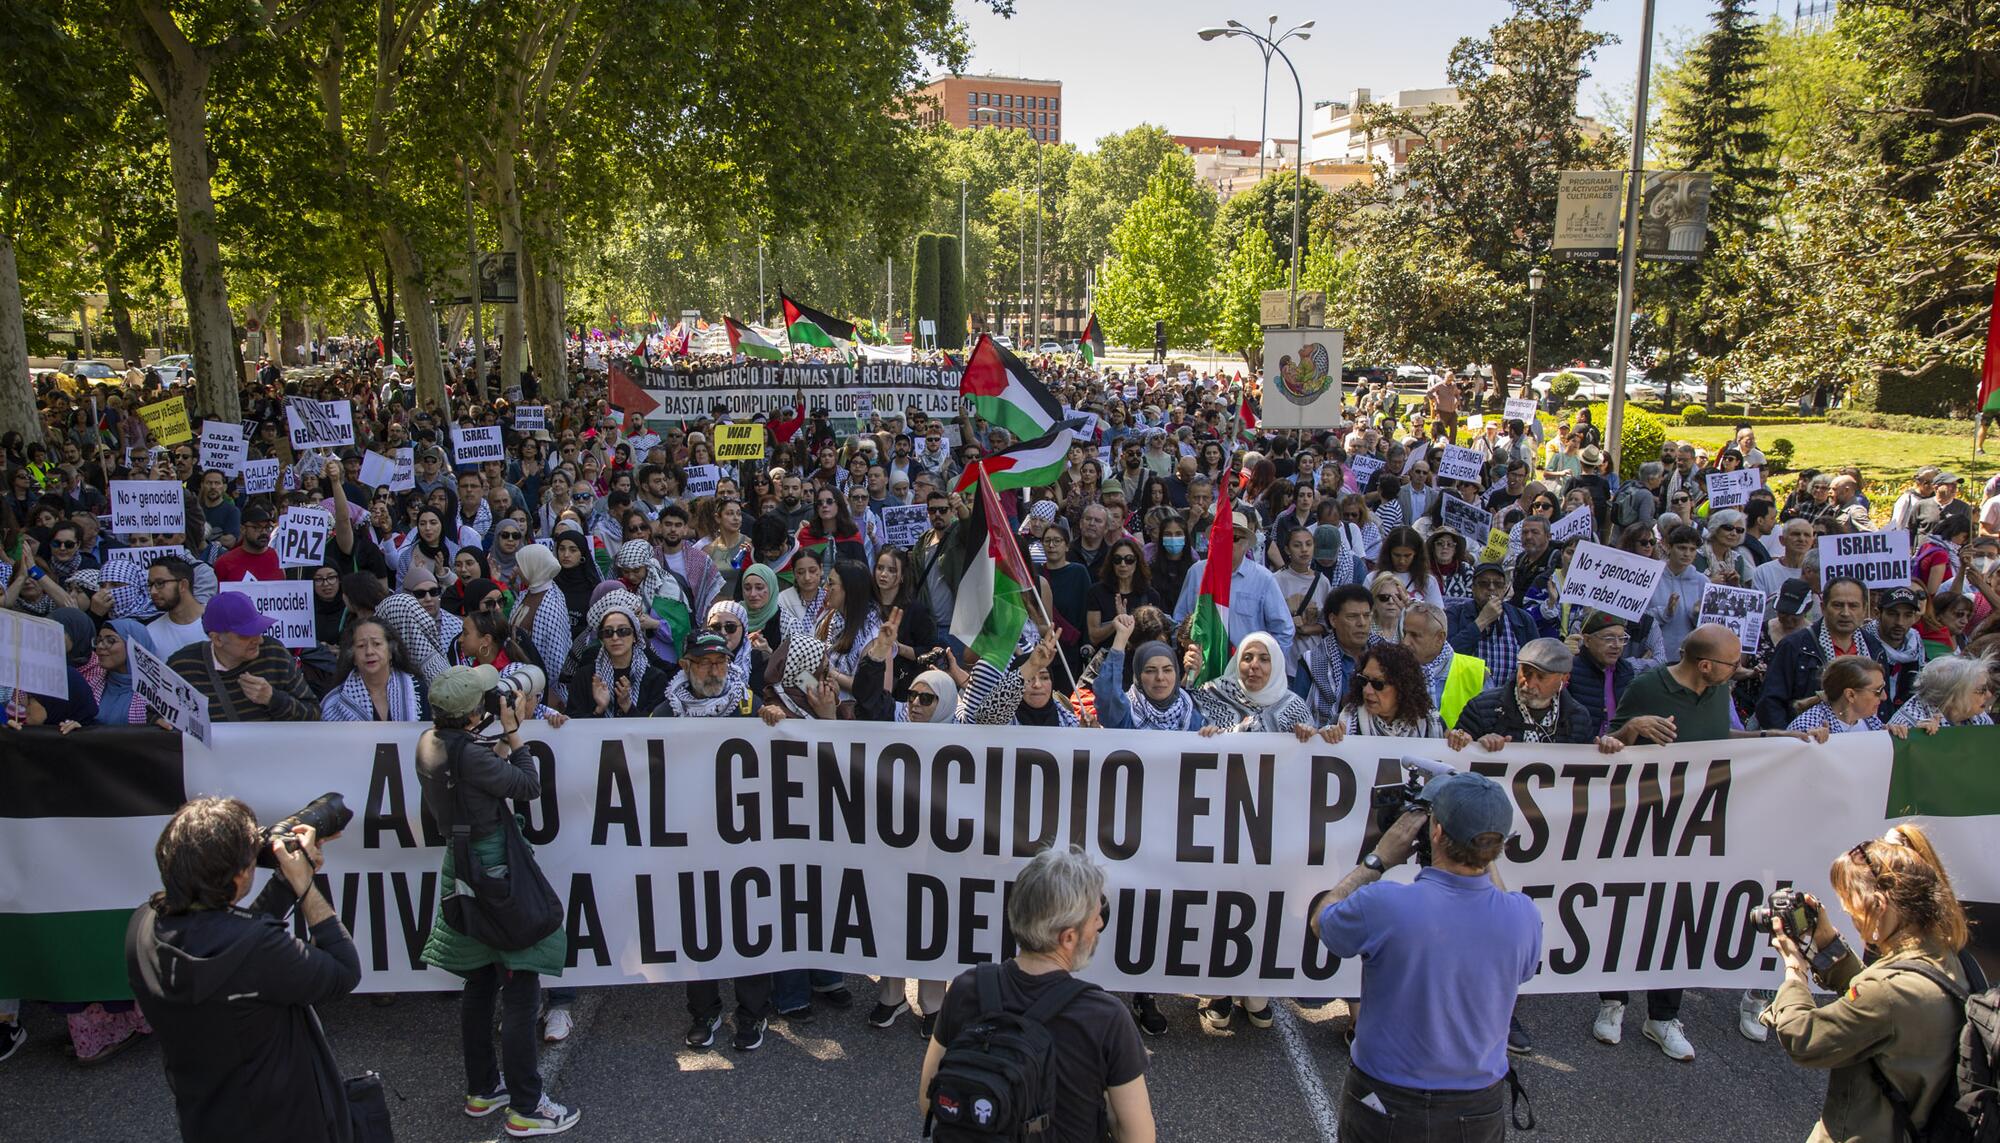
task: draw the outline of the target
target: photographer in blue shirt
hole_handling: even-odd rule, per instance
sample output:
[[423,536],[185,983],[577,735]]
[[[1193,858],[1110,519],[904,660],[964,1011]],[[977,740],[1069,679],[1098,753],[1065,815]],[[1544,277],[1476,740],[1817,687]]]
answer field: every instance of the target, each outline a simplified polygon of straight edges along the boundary
[[[1356,869],[1313,901],[1314,931],[1333,954],[1363,959],[1362,1008],[1340,1111],[1339,1137],[1359,1143],[1445,1139],[1502,1143],[1507,1129],[1503,1084],[1509,1072],[1507,1038],[1518,987],[1535,974],[1541,947],[1542,921],[1528,897],[1502,889],[1491,871],[1512,824],[1513,806],[1503,787],[1478,773],[1454,773],[1431,779],[1420,797],[1430,811],[1410,810],[1395,823]],[[1386,870],[1408,859],[1427,832],[1433,859],[1411,884],[1378,883]]]

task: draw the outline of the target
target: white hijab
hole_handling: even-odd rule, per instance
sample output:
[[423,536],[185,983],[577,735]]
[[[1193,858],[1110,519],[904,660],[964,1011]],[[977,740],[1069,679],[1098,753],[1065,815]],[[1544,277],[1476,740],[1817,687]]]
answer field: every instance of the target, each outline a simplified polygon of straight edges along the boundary
[[[1264,632],[1255,632],[1245,638],[1237,648],[1222,677],[1236,684],[1247,701],[1259,708],[1267,708],[1275,705],[1291,694],[1283,669],[1283,655],[1274,637]],[[1252,691],[1243,680],[1240,669],[1243,653],[1252,643],[1263,646],[1271,660],[1271,674],[1263,689]]]
[[[936,701],[931,704],[927,721],[933,723],[951,723],[956,719],[958,700],[958,687],[949,675],[942,670],[930,669],[919,674],[912,682],[925,684],[936,696]],[[905,721],[918,721],[906,715]],[[904,703],[905,712],[910,708]]]

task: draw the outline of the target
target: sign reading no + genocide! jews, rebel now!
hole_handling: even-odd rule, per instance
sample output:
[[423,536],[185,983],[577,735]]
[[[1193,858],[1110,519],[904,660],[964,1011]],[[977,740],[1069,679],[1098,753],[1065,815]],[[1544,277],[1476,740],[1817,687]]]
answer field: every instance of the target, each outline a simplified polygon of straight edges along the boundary
[[109,483],[113,535],[185,533],[185,489],[176,481],[136,481],[114,480]]
[[1572,604],[1603,611],[1634,621],[1642,617],[1666,566],[1661,562],[1586,541],[1578,544],[1558,602],[1563,605]]

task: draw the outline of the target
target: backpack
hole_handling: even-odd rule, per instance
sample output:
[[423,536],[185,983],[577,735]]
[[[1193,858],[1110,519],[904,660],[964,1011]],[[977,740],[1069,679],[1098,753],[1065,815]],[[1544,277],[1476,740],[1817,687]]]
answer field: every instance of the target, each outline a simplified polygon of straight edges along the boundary
[[1622,486],[1614,504],[1613,521],[1617,527],[1622,528],[1640,523],[1642,518],[1638,505],[1637,497],[1641,495],[1651,497],[1652,493],[1640,481],[1634,480]]
[[[1927,964],[1906,961],[1893,967],[1916,973],[1938,985],[1956,1003],[1963,1004],[1965,1020],[1958,1040],[1958,1059],[1928,1120],[1921,1129],[1913,1125],[1909,1101],[1891,1085],[1877,1064],[1870,1062],[1871,1077],[1894,1109],[1897,1143],[2000,1143],[2000,1088],[1996,1088],[1996,1073],[2000,1073],[2000,986],[1969,993],[1943,972]],[[1968,954],[1959,955],[1975,988],[1985,982]]]
[[981,963],[975,970],[980,1016],[959,1030],[945,1050],[927,1093],[930,1102],[923,1133],[946,1143],[1001,1140],[1025,1141],[1045,1138],[1052,1125],[1057,1096],[1054,1041],[1047,1025],[1075,999],[1099,986],[1072,977],[1060,982],[1022,1014],[1003,1009],[1000,988],[1002,965]]

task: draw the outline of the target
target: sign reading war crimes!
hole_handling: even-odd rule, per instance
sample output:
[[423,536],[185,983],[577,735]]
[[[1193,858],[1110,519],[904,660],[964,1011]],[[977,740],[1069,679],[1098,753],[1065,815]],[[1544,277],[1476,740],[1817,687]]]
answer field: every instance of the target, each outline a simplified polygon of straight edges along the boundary
[[1900,528],[1886,531],[1828,535],[1818,541],[1821,584],[1843,576],[1861,580],[1870,591],[1910,585],[1912,578],[1909,534]]
[[[649,368],[634,371],[644,391],[660,405],[647,419],[662,422],[679,422],[714,415],[719,405],[726,416],[747,422],[754,414],[769,413],[775,399],[785,404],[802,390],[808,409],[825,408],[834,420],[857,418],[863,393],[871,394],[872,407],[888,413],[915,408],[934,418],[956,419],[961,409],[960,384],[963,369],[887,362],[850,365],[753,362],[733,365],[674,371]],[[724,456],[718,448],[716,460],[753,458]]]
[[[1084,976],[1114,991],[1281,996],[1358,995],[1361,962],[1333,959],[1307,928],[1311,899],[1338,882],[1377,841],[1370,787],[1403,781],[1405,755],[1491,774],[1512,801],[1512,825],[1498,871],[1540,909],[1544,949],[1528,992],[1575,993],[1606,989],[1768,987],[1781,965],[1749,912],[1787,883],[1829,900],[1828,847],[1882,834],[1896,814],[1932,814],[1952,797],[1951,815],[1925,818],[1941,853],[1978,854],[2000,830],[2000,801],[1966,802],[2000,738],[1991,728],[1950,729],[1894,746],[1885,733],[1843,735],[1838,766],[1822,746],[1790,739],[1634,747],[1609,757],[1588,746],[1510,744],[1498,752],[1452,752],[1442,741],[1351,737],[1336,745],[1281,736],[988,727],[972,742],[961,727],[790,720],[773,729],[754,719],[584,720],[526,726],[544,795],[519,805],[537,861],[564,902],[571,959],[563,983],[584,986],[714,979],[793,968],[937,979],[1016,952],[1004,916],[1011,879],[1044,846],[1077,844],[1106,869],[1110,920]],[[326,790],[342,791],[356,816],[322,874],[327,898],[352,931],[367,992],[459,989],[459,977],[421,965],[446,844],[422,809],[413,756],[421,724],[217,725],[212,746],[144,729],[96,728],[38,739],[36,756],[1,770],[0,867],[42,872],[0,881],[0,910],[12,915],[116,910],[104,958],[49,944],[0,956],[0,994],[97,1001],[127,994],[117,943],[134,904],[159,887],[152,851],[163,818],[194,792],[226,791],[272,822]],[[2000,900],[2000,864],[1967,859],[1952,869],[1959,895],[1974,902]],[[78,762],[113,753],[150,778],[104,798],[101,767]],[[35,829],[67,805],[97,807],[86,828]],[[101,980],[67,975],[101,960]],[[1408,882],[1418,869],[1405,863],[1389,879]]]
[[719,462],[763,459],[767,432],[763,425],[754,423],[716,425],[715,430],[714,457]]
[[1558,601],[1562,605],[1574,604],[1610,613],[1632,621],[1639,620],[1650,602],[1665,568],[1663,562],[1583,540],[1576,549]]

